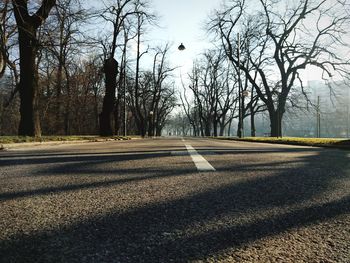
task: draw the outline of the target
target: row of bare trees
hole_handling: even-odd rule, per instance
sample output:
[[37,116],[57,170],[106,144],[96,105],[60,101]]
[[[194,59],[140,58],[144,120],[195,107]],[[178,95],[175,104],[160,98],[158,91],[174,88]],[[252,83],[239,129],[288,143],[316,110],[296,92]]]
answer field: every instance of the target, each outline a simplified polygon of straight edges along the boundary
[[[169,46],[145,48],[145,34],[150,26],[154,26],[157,18],[151,11],[147,2],[140,0],[117,0],[106,2],[97,10],[93,10],[79,0],[48,0],[38,1],[5,0],[0,5],[1,12],[0,19],[1,24],[0,39],[1,43],[0,58],[0,96],[2,105],[0,113],[2,122],[1,134],[12,134],[14,130],[5,124],[7,118],[19,119],[18,135],[41,136],[42,131],[45,134],[85,134],[98,133],[105,136],[127,132],[142,135],[159,135],[171,110],[176,104],[173,84],[169,79],[173,70],[168,61]],[[145,56],[153,59],[153,64],[143,66],[142,61]],[[18,118],[13,116],[13,109],[19,106]]]
[[[237,82],[232,70],[225,59],[222,52],[217,52],[214,50],[205,53],[202,57],[195,61],[191,72],[188,76],[190,83],[187,89],[184,85],[184,93],[180,96],[185,113],[188,118],[194,132],[194,136],[212,136],[223,135],[224,129],[228,122],[232,122],[236,107],[237,101],[236,90]],[[186,96],[189,90],[192,96]],[[189,101],[188,97],[193,97],[193,100]]]
[[[159,135],[170,112],[177,104],[171,76],[174,69],[169,63],[169,44],[162,47],[151,47],[144,41],[148,29],[156,24],[156,18],[146,0],[112,0],[103,4],[99,10],[92,12],[78,0],[46,0],[40,1],[6,0],[0,3],[0,41],[1,119],[3,128],[9,112],[14,120],[18,120],[18,135],[40,136],[42,132],[48,134],[99,133],[103,135],[121,134],[127,131],[143,135]],[[271,136],[280,136],[282,132],[282,120],[287,106],[294,103],[295,95],[303,94],[307,100],[307,91],[300,74],[306,69],[318,68],[322,70],[324,79],[339,78],[349,78],[349,47],[346,41],[350,19],[348,2],[339,0],[277,0],[261,0],[257,2],[246,0],[230,0],[213,13],[208,24],[208,31],[217,41],[216,48],[208,51],[195,61],[189,80],[181,97],[183,108],[195,135],[223,135],[225,129],[230,131],[234,118],[238,119],[237,135],[242,136],[244,118],[250,116],[251,136],[255,135],[255,113],[267,110],[271,125]],[[14,109],[19,102],[19,115],[14,118]],[[146,57],[153,61],[145,68]],[[2,129],[1,133],[10,133]]]
[[255,136],[255,116],[258,112],[267,111],[270,122],[270,136],[282,136],[282,120],[287,108],[297,107],[300,101],[311,102],[308,96],[307,88],[300,74],[306,69],[311,70],[317,68],[324,72],[322,77],[331,84],[332,78],[348,80],[350,75],[350,49],[346,39],[350,37],[349,27],[350,23],[349,4],[345,1],[319,0],[300,0],[296,1],[288,0],[283,1],[267,0],[252,1],[246,0],[231,0],[225,2],[221,9],[213,12],[208,24],[208,31],[217,41],[216,48],[204,54],[202,58],[194,64],[192,72],[189,76],[190,83],[189,88],[194,99],[190,102],[186,98],[186,86],[184,96],[181,96],[184,111],[192,127],[193,135],[223,135],[224,128],[231,130],[232,119],[238,119],[237,136],[241,137],[243,132],[243,120],[249,116],[250,120],[251,136]]
[[[245,0],[231,0],[226,3],[221,10],[217,10],[212,16],[209,25],[209,32],[213,34],[224,50],[225,56],[236,70],[238,76],[242,73],[240,83],[242,83],[240,104],[241,114],[245,117],[244,90],[249,82],[251,96],[256,97],[268,111],[271,127],[271,136],[282,136],[282,119],[288,103],[292,98],[292,92],[298,87],[301,94],[307,95],[303,81],[300,75],[303,70],[307,69],[318,68],[322,70],[324,79],[330,79],[334,76],[345,79],[349,79],[349,44],[345,41],[349,34],[350,17],[348,11],[349,6],[343,1],[319,0],[278,1],[270,0],[259,0],[258,2]],[[252,98],[250,106],[259,107]],[[254,109],[248,112],[255,113]]]
[[[192,71],[188,76],[190,84],[187,88],[184,84],[184,93],[180,97],[183,107],[184,112],[188,119],[195,136],[223,136],[226,130],[230,137],[234,119],[238,119],[237,136],[241,136],[243,125],[242,123],[245,118],[250,117],[251,136],[255,136],[255,117],[256,113],[266,110],[265,104],[259,103],[259,99],[253,87],[246,78],[240,86],[240,77],[237,73],[237,67],[231,64],[227,58],[223,49],[216,49],[208,51],[194,63]],[[241,103],[241,105],[239,99],[239,92],[243,93]],[[186,96],[189,91],[192,96]],[[241,109],[242,118],[239,117]],[[188,97],[193,99],[189,101]]]

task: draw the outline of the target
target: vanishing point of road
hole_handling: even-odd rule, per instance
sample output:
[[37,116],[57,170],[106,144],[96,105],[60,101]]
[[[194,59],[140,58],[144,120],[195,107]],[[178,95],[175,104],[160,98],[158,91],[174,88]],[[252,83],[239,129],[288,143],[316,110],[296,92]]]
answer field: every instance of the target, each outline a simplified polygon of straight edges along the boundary
[[0,152],[0,262],[166,262],[350,262],[350,152],[343,150],[269,144],[238,142],[208,139],[179,138],[156,139],[87,143],[17,148]]

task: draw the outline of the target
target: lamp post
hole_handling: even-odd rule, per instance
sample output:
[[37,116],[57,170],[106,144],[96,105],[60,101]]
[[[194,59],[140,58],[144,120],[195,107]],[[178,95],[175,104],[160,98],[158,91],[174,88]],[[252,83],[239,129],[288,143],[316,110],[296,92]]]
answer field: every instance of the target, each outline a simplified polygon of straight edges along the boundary
[[316,115],[316,124],[317,138],[320,138],[321,136],[321,130],[320,115],[321,117],[320,110],[320,96],[317,97]]
[[346,128],[347,126],[346,131],[346,137],[349,138],[349,122],[350,124],[349,115],[349,107],[350,99],[349,101],[350,97],[350,88],[348,85],[347,93],[346,108],[347,110],[346,117],[347,115],[346,120],[346,124],[347,122]]
[[124,130],[123,135],[126,136],[127,136],[127,114],[126,97],[126,71],[125,66],[123,70],[124,72],[123,80],[124,92],[123,91],[124,99]]
[[240,139],[241,138],[243,137],[243,108],[242,110],[243,104],[243,100],[244,98],[242,93],[242,89],[240,71],[240,48],[241,50],[240,43],[240,35],[241,34],[237,33],[237,56],[238,64],[237,73],[239,89],[238,95],[239,107],[239,119],[240,127],[239,134],[238,133]]
[[151,127],[151,129],[149,129],[149,133],[148,135],[153,137],[154,136],[153,131],[154,130],[152,122],[153,120],[153,116],[154,112],[152,111],[150,111],[149,114],[150,117],[148,118],[150,118],[149,123],[149,124]]
[[241,108],[241,137],[244,138],[244,116],[243,116],[245,104],[244,103],[246,97],[249,96],[249,91],[245,90],[242,90],[242,94],[241,95],[242,99]]
[[[186,49],[184,45],[183,44],[182,42],[178,47],[178,50],[181,51],[185,50]],[[182,136],[186,135],[184,133],[184,124],[182,120],[182,134],[183,132]],[[182,78],[181,73],[181,68],[180,71],[180,78]],[[179,104],[176,106],[183,106],[183,104]]]

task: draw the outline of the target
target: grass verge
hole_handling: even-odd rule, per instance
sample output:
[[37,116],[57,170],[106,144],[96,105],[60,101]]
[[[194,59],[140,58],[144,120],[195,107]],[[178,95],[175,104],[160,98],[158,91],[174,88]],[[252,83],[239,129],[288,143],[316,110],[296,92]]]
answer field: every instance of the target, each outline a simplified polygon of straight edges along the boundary
[[350,140],[348,139],[330,138],[311,138],[289,137],[285,137],[281,138],[273,137],[247,137],[239,139],[240,138],[224,137],[216,137],[216,139],[241,141],[254,142],[272,143],[283,144],[298,145],[309,146],[326,147],[345,148],[350,149]]
[[44,136],[40,137],[18,136],[0,136],[0,144],[24,143],[27,142],[44,142],[65,141],[90,141],[111,140],[130,140],[131,138],[132,137],[126,136],[113,136],[109,137],[91,136]]

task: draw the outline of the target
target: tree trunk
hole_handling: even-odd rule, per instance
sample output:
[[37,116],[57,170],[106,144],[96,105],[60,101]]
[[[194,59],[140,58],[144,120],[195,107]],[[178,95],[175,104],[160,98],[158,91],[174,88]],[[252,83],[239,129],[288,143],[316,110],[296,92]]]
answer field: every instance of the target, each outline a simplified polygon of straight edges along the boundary
[[146,136],[147,126],[146,128],[146,123],[143,119],[141,122],[140,128],[138,129],[140,129],[141,137],[145,137]]
[[143,116],[135,111],[137,111],[136,108],[133,112],[134,117],[136,126],[138,133],[141,137],[145,137],[147,129],[145,128],[147,128],[145,124],[146,122]]
[[219,137],[220,136],[224,136],[225,125],[223,121],[222,123],[220,123]]
[[95,132],[96,134],[99,130],[99,120],[98,105],[98,97],[97,93],[95,94],[94,95],[94,111],[95,127]]
[[64,108],[64,121],[63,119],[64,133],[66,135],[71,135],[71,98],[72,100],[71,93],[71,86],[70,75],[67,67],[63,65],[64,70],[66,78],[66,96]]
[[122,123],[123,119],[121,115],[122,114],[121,105],[121,96],[119,93],[121,92],[118,92],[118,94],[117,98],[115,102],[114,109],[114,126],[115,132],[117,135],[121,135],[122,133],[121,129],[122,127]]
[[[125,117],[125,113],[123,109],[124,108],[125,109],[124,103],[125,103],[125,98],[123,104],[122,102],[123,96],[125,96],[125,86],[126,80],[125,82],[126,74],[125,69],[126,65],[125,58],[125,48],[127,47],[124,47],[123,55],[120,67],[121,67],[118,82],[118,94],[116,102],[115,101],[114,117],[115,133],[119,135],[125,134],[123,133],[125,132],[121,130],[124,126],[123,122]],[[121,115],[124,113],[124,116]]]
[[231,136],[231,132],[232,124],[233,119],[231,118],[229,122],[228,129],[228,133],[227,134],[229,138]]
[[35,61],[37,48],[36,47],[36,32],[35,28],[31,26],[26,27],[19,27],[18,26],[20,59],[20,80],[19,84],[20,104],[20,115],[21,115],[18,133],[21,136],[31,136],[40,137],[41,135],[40,121],[39,117],[38,100],[39,95],[38,92],[39,85],[38,84],[38,74]]
[[116,81],[117,76],[118,72],[118,63],[114,58],[110,58],[105,61],[104,67],[105,79],[105,95],[103,101],[102,111],[99,116],[100,126],[100,136],[112,136],[113,134],[112,117],[114,106],[115,101]]
[[250,123],[251,121],[251,137],[255,137],[256,135],[255,119],[255,114],[253,110],[253,108],[251,108]]
[[[0,49],[0,79],[2,78],[5,72],[6,68],[6,61],[5,56],[3,51],[4,47],[1,46]],[[5,43],[1,43],[1,45],[5,45]]]
[[63,70],[63,66],[61,61],[60,59],[57,71],[56,80],[57,81],[56,86],[56,103],[54,108],[55,112],[55,124],[54,122],[55,131],[53,131],[57,134],[61,134],[62,133],[61,116],[61,111],[62,97],[61,99],[62,91],[62,86]]
[[153,137],[154,135],[155,124],[154,120],[154,116],[152,115],[149,116],[148,131],[148,135],[149,137]]
[[66,109],[64,115],[64,124],[65,136],[70,135],[71,131],[70,118],[70,102],[68,101],[66,105]]
[[282,120],[283,114],[279,114],[280,110],[272,110],[274,111],[269,111],[270,123],[271,131],[270,136],[273,137],[282,137]]
[[29,14],[27,1],[12,0],[14,14],[18,30],[20,62],[20,80],[18,85],[20,96],[20,115],[21,115],[18,134],[24,136],[33,136],[40,137],[41,133],[38,103],[39,98],[38,81],[38,70],[35,62],[37,50],[37,30],[42,24],[48,16],[50,11],[55,4],[55,0],[43,0],[41,5],[37,12],[30,12],[33,14]]
[[213,133],[214,137],[217,137],[218,133],[217,132],[218,128],[218,124],[217,121],[214,121],[213,124]]
[[211,132],[210,127],[211,126],[209,121],[206,121],[204,125],[205,126],[204,129],[205,136],[211,136]]
[[161,136],[162,130],[163,127],[159,126],[157,126],[156,129],[156,136],[159,137]]
[[237,133],[237,137],[241,138],[242,136],[242,131],[241,122],[242,121],[238,120]]

